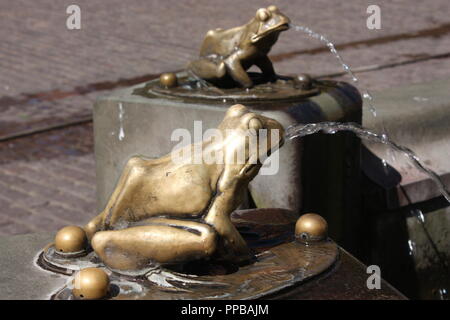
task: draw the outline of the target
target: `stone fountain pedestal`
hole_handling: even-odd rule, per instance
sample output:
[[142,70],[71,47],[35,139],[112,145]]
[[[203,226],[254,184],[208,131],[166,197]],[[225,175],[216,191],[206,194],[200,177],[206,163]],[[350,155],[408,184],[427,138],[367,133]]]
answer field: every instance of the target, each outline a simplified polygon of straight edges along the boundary
[[[127,161],[133,155],[143,155],[150,158],[160,157],[170,152],[179,142],[169,140],[175,129],[188,129],[194,142],[201,140],[203,132],[210,128],[215,128],[231,105],[241,103],[263,115],[275,119],[286,127],[293,124],[328,121],[361,123],[362,111],[362,102],[358,91],[351,85],[341,82],[331,82],[317,90],[285,92],[263,93],[263,97],[253,97],[252,91],[239,90],[238,96],[214,94],[208,97],[198,95],[190,96],[162,89],[150,92],[146,88],[158,87],[159,79],[124,89],[99,99],[94,106],[94,124],[98,211],[102,210],[110,196]],[[335,135],[320,134],[295,140],[285,144],[279,151],[280,168],[276,175],[264,175],[260,173],[250,184],[251,201],[259,208],[284,208],[299,212],[319,212],[330,224],[329,234],[339,243],[350,249],[360,235],[354,230],[362,230],[359,226],[360,213],[359,208],[360,141],[351,134],[343,132]],[[201,121],[202,129],[194,132],[194,121]]]
[[[47,299],[66,283],[68,277],[45,271],[35,265],[36,258],[44,246],[53,240],[53,234],[30,234],[15,236],[0,236],[0,254],[2,258],[0,262],[0,300],[38,300]],[[366,285],[367,276],[366,267],[344,250],[340,248],[340,262],[331,270],[301,285],[271,298],[282,299],[398,299],[406,299],[403,295],[382,279],[380,289],[369,290]]]

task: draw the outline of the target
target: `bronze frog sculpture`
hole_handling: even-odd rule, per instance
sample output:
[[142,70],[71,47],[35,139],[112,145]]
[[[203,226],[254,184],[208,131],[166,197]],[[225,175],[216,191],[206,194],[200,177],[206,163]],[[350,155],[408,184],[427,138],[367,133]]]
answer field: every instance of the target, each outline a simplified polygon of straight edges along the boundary
[[[155,262],[159,264],[176,264],[198,259],[216,257],[237,262],[249,259],[251,255],[246,243],[230,220],[230,215],[241,203],[248,184],[257,174],[265,157],[282,145],[284,137],[284,129],[278,121],[251,112],[243,104],[230,107],[218,129],[224,139],[210,139],[185,147],[183,151],[199,148],[203,152],[212,151],[219,157],[211,164],[203,159],[198,163],[173,161],[174,152],[159,159],[146,159],[139,157],[131,157],[124,169],[122,175],[104,210],[84,227],[92,247],[101,260],[111,269],[122,271],[138,270]],[[256,136],[257,148],[250,148],[248,137]],[[267,135],[264,142],[258,133],[262,129],[266,129]],[[236,161],[236,155],[240,152],[245,155],[242,161]]]
[[253,87],[253,81],[246,72],[251,66],[255,65],[260,68],[264,77],[270,80],[275,78],[275,72],[272,64],[267,55],[272,47],[278,39],[280,32],[288,29],[290,21],[288,17],[281,13],[277,7],[272,5],[267,8],[262,8],[257,11],[255,17],[248,23],[242,26],[226,30],[220,29],[216,29],[208,31],[201,47],[199,59],[189,63],[187,69],[191,71],[197,76],[219,86],[227,82],[227,78],[231,78],[241,86],[245,88]]

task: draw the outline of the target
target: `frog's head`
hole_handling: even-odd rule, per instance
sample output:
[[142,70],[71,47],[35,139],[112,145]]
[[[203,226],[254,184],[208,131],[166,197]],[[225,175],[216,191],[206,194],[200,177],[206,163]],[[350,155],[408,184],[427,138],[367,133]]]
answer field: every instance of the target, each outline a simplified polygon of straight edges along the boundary
[[224,138],[222,147],[225,167],[224,175],[221,180],[221,188],[238,179],[243,179],[249,181],[257,174],[265,159],[282,145],[284,141],[284,128],[278,121],[249,111],[245,106],[238,104],[229,108],[224,119],[218,129],[221,131]]
[[272,5],[266,8],[262,8],[258,9],[254,18],[252,22],[257,25],[257,30],[251,38],[251,42],[254,43],[266,37],[271,34],[278,33],[289,29],[290,19],[282,13],[279,10],[276,6]]

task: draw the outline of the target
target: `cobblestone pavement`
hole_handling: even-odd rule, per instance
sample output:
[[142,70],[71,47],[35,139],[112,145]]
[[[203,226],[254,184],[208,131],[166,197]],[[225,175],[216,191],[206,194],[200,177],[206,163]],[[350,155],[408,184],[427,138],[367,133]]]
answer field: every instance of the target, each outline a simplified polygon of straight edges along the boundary
[[94,157],[92,151],[92,125],[88,124],[59,130],[51,131],[33,136],[0,143],[0,234],[19,234],[33,232],[54,231],[65,225],[72,224],[84,224],[95,215],[95,180]]
[[[217,0],[161,1],[130,0],[126,2],[115,0],[104,1],[98,0],[35,0],[0,1],[0,100],[0,135],[66,119],[70,119],[89,114],[94,100],[112,88],[128,85],[133,82],[141,82],[164,71],[180,69],[196,55],[205,32],[214,27],[228,28],[242,24],[250,19],[257,8],[275,2],[289,15],[294,23],[306,25],[318,32],[323,33],[340,48],[343,58],[353,67],[397,62],[414,57],[450,53],[450,25],[448,0],[420,1],[401,1],[377,0],[382,12],[381,30],[369,30],[366,25],[368,1],[354,0],[339,3],[329,0],[305,0],[298,2],[265,1],[255,0],[248,1],[232,0],[225,5]],[[326,50],[324,44],[295,31],[288,31],[283,34],[271,53],[276,61],[276,70],[281,73],[306,72],[315,74],[332,73],[341,69],[335,58]],[[450,58],[404,66],[361,76],[361,84],[373,90],[446,77],[450,68]],[[66,7],[74,3],[81,7],[81,30],[67,30],[66,25]]]
[[[196,55],[205,32],[214,27],[228,28],[246,23],[259,7],[274,3],[290,16],[293,23],[306,25],[318,32],[323,33],[336,44],[345,61],[353,67],[394,64],[423,57],[427,60],[359,74],[360,85],[373,90],[449,77],[450,58],[430,59],[434,55],[450,53],[450,25],[448,0],[420,1],[401,0],[397,1],[377,0],[381,10],[382,30],[369,30],[366,26],[368,0],[351,0],[338,3],[330,0],[274,1],[251,0],[247,1],[233,0],[225,2],[214,0],[155,1],[137,0],[122,1],[80,0],[18,0],[0,2],[0,138],[69,121],[89,118],[93,103],[99,96],[108,94],[113,89],[146,81],[155,77],[163,71],[180,69]],[[90,125],[82,125],[21,138],[0,142],[0,233],[13,234],[41,231],[52,231],[67,223],[83,224],[94,214],[94,165],[92,151],[92,135]],[[282,35],[271,53],[277,72],[284,74],[306,72],[318,75],[342,71],[336,59],[325,49],[324,44],[295,31],[288,31]],[[67,30],[66,25],[66,9],[69,4],[78,4],[81,8],[81,30]]]

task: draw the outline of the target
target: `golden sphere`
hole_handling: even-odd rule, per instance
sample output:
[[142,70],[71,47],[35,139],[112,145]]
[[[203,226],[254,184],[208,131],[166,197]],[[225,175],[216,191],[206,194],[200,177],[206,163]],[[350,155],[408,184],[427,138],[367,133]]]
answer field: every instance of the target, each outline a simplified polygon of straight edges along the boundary
[[83,299],[100,299],[106,296],[108,292],[109,288],[109,278],[105,271],[101,269],[97,268],[85,268],[80,271],[76,274],[72,283],[73,287],[72,292],[75,297]]
[[309,74],[300,74],[296,77],[295,81],[301,85],[302,89],[307,90],[312,89],[313,79]]
[[177,82],[177,77],[175,73],[164,73],[160,75],[160,84],[165,87],[170,88],[177,86],[178,80]]
[[327,238],[328,226],[326,220],[317,214],[312,213],[308,213],[301,216],[297,221],[295,227],[295,235],[297,240],[307,243],[312,242],[319,241],[323,240]]
[[55,246],[57,251],[65,253],[70,253],[82,251],[86,247],[87,241],[87,237],[85,231],[81,227],[75,226],[67,226],[58,231],[55,237]]

